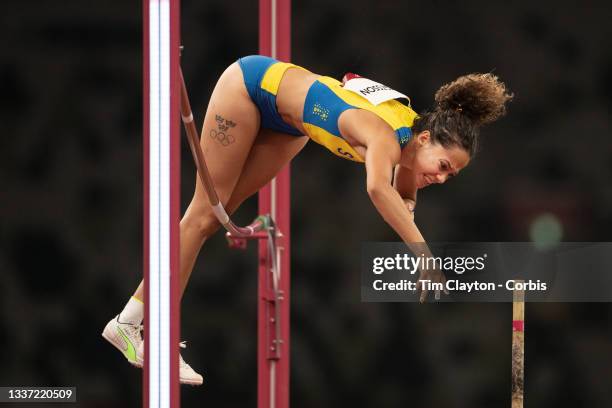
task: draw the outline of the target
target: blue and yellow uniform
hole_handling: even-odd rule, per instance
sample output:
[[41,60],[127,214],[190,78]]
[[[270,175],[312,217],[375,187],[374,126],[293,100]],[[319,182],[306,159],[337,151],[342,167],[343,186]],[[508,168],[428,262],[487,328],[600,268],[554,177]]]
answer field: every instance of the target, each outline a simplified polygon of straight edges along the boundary
[[[411,127],[417,115],[411,108],[396,100],[390,100],[377,105],[372,104],[365,98],[351,91],[344,89],[341,82],[331,77],[321,76],[311,86],[306,97],[303,114],[303,127],[310,138],[340,157],[358,162],[365,161],[340,134],[337,123],[341,113],[349,109],[363,109],[373,112],[388,124],[394,131],[401,148],[405,146],[412,136]],[[276,95],[285,70],[293,67],[303,69],[293,64],[281,62],[265,56],[249,56],[238,60],[244,76],[246,86],[251,98],[260,110],[262,127],[294,135],[301,135],[302,133],[282,120],[276,108]]]

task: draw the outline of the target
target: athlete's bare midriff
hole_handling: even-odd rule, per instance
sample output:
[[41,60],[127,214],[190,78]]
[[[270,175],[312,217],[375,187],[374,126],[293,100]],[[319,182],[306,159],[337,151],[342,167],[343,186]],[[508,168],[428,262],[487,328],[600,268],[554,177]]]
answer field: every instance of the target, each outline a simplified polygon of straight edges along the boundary
[[304,134],[306,133],[303,127],[303,112],[305,100],[308,92],[311,86],[320,75],[315,74],[298,68],[289,68],[284,74],[279,86],[276,98],[277,109],[281,117],[285,122],[299,130]]

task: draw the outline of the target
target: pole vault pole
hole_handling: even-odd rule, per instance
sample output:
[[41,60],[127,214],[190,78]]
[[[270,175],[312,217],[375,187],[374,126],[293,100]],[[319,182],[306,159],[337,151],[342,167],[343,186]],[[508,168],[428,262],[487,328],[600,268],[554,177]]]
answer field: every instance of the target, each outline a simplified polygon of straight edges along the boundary
[[[513,293],[513,324],[512,347],[512,385],[511,408],[523,408],[524,390],[524,368],[525,338],[524,334],[525,316],[525,290],[522,288],[518,290],[516,288]],[[523,284],[525,280],[516,280],[514,284]]]
[[[289,328],[290,252],[290,168],[288,164],[270,183],[259,192],[259,214],[270,214],[281,235],[278,240],[278,287],[282,294],[281,302],[274,302],[274,296],[271,292],[271,279],[275,279],[270,272],[271,261],[268,256],[268,250],[266,240],[260,240],[259,245],[258,322],[258,408],[289,408],[289,350],[290,332]],[[259,53],[284,61],[290,61],[290,14],[291,4],[290,0],[259,0]]]

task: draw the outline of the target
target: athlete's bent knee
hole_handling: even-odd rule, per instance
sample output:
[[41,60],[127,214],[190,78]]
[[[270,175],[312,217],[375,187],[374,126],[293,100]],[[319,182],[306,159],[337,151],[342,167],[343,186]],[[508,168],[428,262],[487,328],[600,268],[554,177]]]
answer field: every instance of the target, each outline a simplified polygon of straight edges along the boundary
[[214,234],[221,226],[220,223],[210,208],[202,211],[189,211],[186,215],[183,220],[187,225],[186,226],[190,228],[194,228],[202,238],[207,238]]

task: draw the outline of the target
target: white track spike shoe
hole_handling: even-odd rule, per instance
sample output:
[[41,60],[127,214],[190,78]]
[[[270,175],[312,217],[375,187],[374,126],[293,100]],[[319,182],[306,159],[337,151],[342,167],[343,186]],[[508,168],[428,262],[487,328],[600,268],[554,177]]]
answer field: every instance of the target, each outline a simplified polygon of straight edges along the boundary
[[[184,384],[193,385],[201,385],[203,382],[203,377],[192,369],[189,364],[185,362],[181,355],[179,355],[180,371],[180,383]],[[186,342],[184,341],[180,343],[180,348],[186,348]]]
[[[192,386],[202,385],[203,381],[203,377],[199,374],[188,364],[187,364],[179,353],[179,378],[181,384],[194,385]],[[144,355],[144,342],[143,340],[137,353],[140,357]],[[179,344],[180,348],[186,348],[186,342],[184,341]]]
[[103,337],[120,351],[121,351],[129,363],[137,367],[142,368],[143,364],[143,357],[142,348],[143,340],[141,335],[142,325],[136,325],[128,323],[123,323],[119,322],[119,315],[118,315],[107,323],[102,333]]

